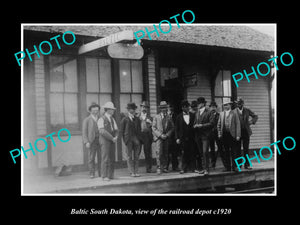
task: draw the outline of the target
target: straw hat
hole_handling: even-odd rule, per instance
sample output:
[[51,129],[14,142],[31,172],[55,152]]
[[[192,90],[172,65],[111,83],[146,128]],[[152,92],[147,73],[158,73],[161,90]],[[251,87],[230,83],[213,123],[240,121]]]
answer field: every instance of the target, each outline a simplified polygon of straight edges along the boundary
[[106,102],[102,107],[102,108],[107,109],[115,109],[113,110],[117,109],[115,108],[113,103],[111,102]]

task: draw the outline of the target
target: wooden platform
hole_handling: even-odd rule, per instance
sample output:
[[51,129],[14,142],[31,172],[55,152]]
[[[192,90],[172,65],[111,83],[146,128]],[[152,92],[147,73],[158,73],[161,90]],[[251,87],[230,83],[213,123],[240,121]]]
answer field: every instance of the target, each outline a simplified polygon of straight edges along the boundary
[[56,195],[75,194],[151,194],[174,193],[183,193],[198,189],[212,189],[223,186],[241,184],[257,181],[267,181],[274,180],[274,161],[272,160],[254,164],[254,169],[250,170],[243,170],[240,172],[221,172],[223,168],[220,166],[205,176],[194,173],[190,173],[180,174],[177,172],[166,173],[161,175],[156,175],[156,173],[147,174],[145,173],[141,173],[141,177],[133,178],[128,175],[127,169],[118,169],[115,173],[116,178],[110,181],[104,181],[98,177],[90,179],[87,172],[73,174],[69,176],[59,177],[55,177],[54,175],[25,176],[24,179],[24,194],[32,195],[37,194],[52,194]]

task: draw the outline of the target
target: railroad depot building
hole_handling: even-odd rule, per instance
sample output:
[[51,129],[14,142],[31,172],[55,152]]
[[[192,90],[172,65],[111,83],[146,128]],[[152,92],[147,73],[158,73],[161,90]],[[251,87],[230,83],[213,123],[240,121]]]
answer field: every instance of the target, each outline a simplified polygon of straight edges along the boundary
[[[52,169],[61,165],[71,165],[76,170],[87,170],[87,151],[82,142],[82,121],[88,114],[87,108],[93,102],[103,105],[106,101],[112,101],[117,109],[115,113],[115,119],[119,125],[122,113],[126,113],[126,106],[128,102],[133,101],[139,106],[143,100],[149,101],[151,115],[154,116],[158,111],[157,106],[161,100],[165,100],[174,106],[176,112],[180,112],[180,102],[184,99],[192,101],[201,96],[206,98],[208,106],[213,99],[217,102],[219,110],[224,99],[229,98],[234,101],[241,96],[245,101],[245,105],[257,113],[259,118],[257,124],[252,127],[253,133],[250,144],[250,149],[258,149],[273,142],[272,88],[273,74],[257,79],[251,75],[249,84],[245,78],[239,82],[239,88],[235,86],[231,75],[244,70],[251,72],[251,66],[255,66],[262,61],[267,62],[274,54],[274,39],[247,26],[235,25],[201,25],[197,24],[177,26],[173,26],[171,32],[167,34],[161,34],[158,38],[155,33],[151,33],[152,41],[146,36],[140,40],[144,52],[141,59],[113,58],[108,54],[107,47],[98,48],[83,54],[78,53],[79,48],[88,43],[125,30],[137,31],[144,30],[146,25],[103,25],[37,26],[23,24],[24,49],[28,48],[29,52],[41,42],[68,31],[72,31],[76,36],[76,42],[71,45],[62,45],[60,50],[53,44],[53,51],[48,55],[32,55],[33,62],[26,57],[23,61],[23,146],[25,150],[29,148],[28,143],[64,128],[71,131],[71,140],[63,144],[54,134],[55,148],[48,137],[48,149],[44,152],[36,152],[35,157],[28,152],[28,158],[23,161],[26,169]],[[125,162],[125,147],[120,137],[116,146],[116,161],[120,166]],[[133,44],[134,41],[121,41],[126,44]],[[153,25],[149,24],[147,30],[153,30]]]

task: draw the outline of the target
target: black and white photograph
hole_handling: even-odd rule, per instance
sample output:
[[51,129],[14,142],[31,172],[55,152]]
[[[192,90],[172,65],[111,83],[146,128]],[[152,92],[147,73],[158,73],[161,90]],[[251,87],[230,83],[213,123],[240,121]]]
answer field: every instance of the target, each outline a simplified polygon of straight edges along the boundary
[[[275,145],[277,128],[276,124],[277,112],[277,70],[293,64],[293,55],[289,51],[277,53],[277,23],[192,23],[186,11],[186,21],[179,24],[173,21],[160,23],[95,24],[81,23],[21,23],[21,51],[15,54],[16,66],[21,65],[22,93],[22,137],[21,148],[11,152],[11,163],[21,163],[21,196],[113,196],[117,195],[138,196],[277,196],[277,167],[276,158],[280,157]],[[288,138],[281,140],[287,150],[292,148],[294,139]]]

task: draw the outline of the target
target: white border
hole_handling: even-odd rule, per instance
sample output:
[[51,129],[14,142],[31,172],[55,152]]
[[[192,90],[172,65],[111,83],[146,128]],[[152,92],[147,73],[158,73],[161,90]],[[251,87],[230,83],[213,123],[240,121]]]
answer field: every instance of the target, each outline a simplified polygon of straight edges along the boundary
[[[138,194],[120,194],[102,193],[88,194],[90,193],[82,194],[54,193],[50,193],[27,194],[23,192],[23,180],[24,182],[23,175],[24,175],[23,170],[23,157],[21,157],[21,196],[277,196],[277,151],[274,151],[275,155],[274,161],[275,165],[274,167],[275,173],[274,186],[275,184],[274,193],[268,194],[263,193],[243,194],[235,194],[219,193],[205,194],[201,193],[197,194],[188,194],[190,193],[182,194],[150,194],[146,193],[142,194],[136,193]],[[24,26],[84,26],[135,26],[154,25],[150,23],[134,23],[130,24],[108,23],[110,24],[102,23],[100,24],[98,23],[93,24],[87,23],[37,23],[21,23],[21,52],[24,48],[23,42],[24,38]],[[277,56],[277,23],[228,23],[224,24],[220,23],[211,23],[201,24],[197,23],[187,24],[184,23],[179,26],[246,26],[250,25],[261,26],[274,26],[274,56]],[[277,140],[277,70],[273,70],[275,71],[274,80],[275,80],[274,87],[274,100],[274,137],[275,143]],[[21,146],[23,146],[24,139],[23,137],[24,133],[23,120],[24,120],[23,113],[23,106],[24,108],[23,99],[23,88],[24,64],[22,59],[21,64]],[[178,25],[175,23],[170,23],[173,25]],[[167,24],[162,24],[163,26],[167,26]],[[156,25],[159,23],[153,23]]]

